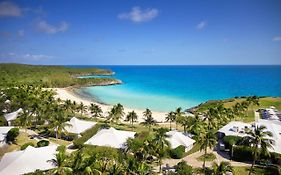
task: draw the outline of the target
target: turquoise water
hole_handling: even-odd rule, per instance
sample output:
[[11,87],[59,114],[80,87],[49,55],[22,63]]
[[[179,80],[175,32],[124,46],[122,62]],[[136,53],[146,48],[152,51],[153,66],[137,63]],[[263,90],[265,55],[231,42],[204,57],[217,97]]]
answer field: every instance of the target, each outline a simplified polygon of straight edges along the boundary
[[[120,85],[96,87],[89,87],[80,89],[79,91],[89,95],[96,100],[103,103],[110,104],[120,103],[128,107],[143,109],[148,108],[158,111],[168,111],[173,110],[178,107],[187,108],[197,105],[208,100],[223,99],[238,96],[258,95],[261,96],[281,96],[281,66],[96,66],[94,67],[108,68],[116,73],[112,77],[122,80],[124,84]],[[90,66],[74,66],[77,67],[92,67]]]

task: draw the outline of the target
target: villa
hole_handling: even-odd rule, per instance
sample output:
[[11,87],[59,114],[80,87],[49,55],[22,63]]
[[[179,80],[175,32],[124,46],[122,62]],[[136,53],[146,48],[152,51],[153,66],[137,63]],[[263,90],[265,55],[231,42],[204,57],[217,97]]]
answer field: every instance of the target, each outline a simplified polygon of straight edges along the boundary
[[22,108],[19,108],[18,110],[11,113],[5,114],[4,116],[6,120],[7,121],[9,126],[11,125],[11,121],[16,120],[14,119],[18,119],[17,118],[22,111],[23,111]]
[[262,117],[263,119],[276,120],[281,120],[281,113],[273,106],[270,107],[265,109],[261,109]]
[[103,129],[98,132],[97,134],[92,137],[87,141],[84,143],[86,144],[100,146],[105,146],[115,148],[124,148],[126,141],[130,138],[134,138],[135,134],[136,134],[135,132],[127,131],[115,130],[117,129],[110,127],[112,128],[107,129]]
[[16,175],[28,173],[33,172],[37,170],[48,170],[56,167],[49,161],[55,158],[56,151],[57,147],[56,145],[51,145],[53,146],[48,146],[44,147],[36,148],[29,146],[24,150],[7,153],[3,156],[0,162],[0,174],[7,175]]
[[192,149],[193,145],[196,141],[185,135],[181,132],[174,130],[175,131],[170,131],[166,133],[168,136],[167,140],[170,142],[172,150],[173,149],[174,149],[181,145],[185,147],[185,152],[190,151],[188,150]]
[[65,123],[70,124],[70,126],[66,126],[65,128],[67,132],[76,134],[80,134],[88,129],[93,128],[91,127],[95,126],[96,122],[87,121],[83,120],[80,120],[75,117],[74,117],[69,121]]
[[15,127],[10,126],[9,127],[7,126],[3,126],[1,127],[0,128],[0,147],[4,145],[5,143],[6,136],[9,130]]
[[246,132],[246,130],[253,130],[255,127],[260,126],[265,126],[267,131],[270,131],[273,135],[273,136],[269,138],[273,140],[272,145],[272,149],[268,149],[272,152],[281,153],[281,121],[273,120],[269,120],[259,119],[258,121],[251,124],[240,122],[234,121],[229,123],[217,131],[220,138],[231,135],[233,136],[237,136],[244,137],[248,135]]

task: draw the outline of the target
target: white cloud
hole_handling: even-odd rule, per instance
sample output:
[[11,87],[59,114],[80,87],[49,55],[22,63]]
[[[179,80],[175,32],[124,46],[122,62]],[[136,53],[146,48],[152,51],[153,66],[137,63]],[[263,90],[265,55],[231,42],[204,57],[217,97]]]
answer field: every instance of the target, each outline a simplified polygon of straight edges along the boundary
[[150,9],[149,8],[144,10],[143,10],[139,7],[133,7],[130,12],[122,13],[118,15],[118,18],[124,20],[131,20],[131,21],[139,23],[140,22],[144,22],[149,21],[153,19],[158,16],[158,10],[154,8]]
[[15,4],[11,2],[7,1],[3,1],[5,2],[1,2],[0,5],[0,16],[7,16],[18,17],[22,15],[22,11],[20,7],[19,7]]
[[9,53],[1,53],[0,56],[0,61],[6,62],[13,61],[37,61],[49,59],[55,58],[52,56],[40,54],[32,54],[28,53],[24,54],[19,54],[11,52]]
[[202,21],[195,27],[200,30],[206,27],[207,26],[207,22],[206,21]]
[[43,20],[37,23],[37,27],[38,31],[49,34],[53,34],[61,32],[64,32],[68,30],[69,26],[69,24],[64,21],[63,21],[58,25],[57,26],[53,25],[50,24]]
[[281,41],[281,36],[275,36],[275,38],[274,36],[272,40],[275,41]]

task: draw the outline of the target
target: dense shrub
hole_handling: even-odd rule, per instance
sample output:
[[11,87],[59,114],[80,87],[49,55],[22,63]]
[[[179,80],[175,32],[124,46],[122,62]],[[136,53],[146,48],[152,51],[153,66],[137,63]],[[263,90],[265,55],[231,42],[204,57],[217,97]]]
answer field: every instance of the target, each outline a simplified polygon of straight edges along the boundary
[[0,126],[7,126],[8,123],[7,122],[3,115],[0,115]]
[[74,139],[73,143],[76,147],[81,148],[85,142],[98,132],[101,129],[99,128],[103,128],[103,125],[101,124],[96,124],[96,125],[82,133],[81,132],[81,137],[80,137],[76,139]]
[[233,147],[233,157],[231,157],[235,160],[240,161],[252,161],[253,157],[252,153],[252,149],[251,147],[243,146],[237,146]]
[[32,146],[35,147],[35,145],[31,142],[27,142],[29,143],[24,143],[26,144],[22,145],[20,149],[23,150],[25,150],[28,146]]
[[177,147],[178,148],[172,149],[170,150],[170,154],[171,158],[178,159],[182,158],[184,155],[185,151],[185,147],[181,145]]
[[94,157],[96,154],[99,157],[104,157],[118,159],[119,155],[120,155],[119,150],[114,148],[101,146],[88,145],[83,148],[84,149],[84,153],[86,153]]
[[185,161],[183,161],[179,162],[175,167],[176,173],[178,175],[192,175],[193,169],[192,171],[192,167],[188,165],[187,164]]
[[7,134],[6,139],[7,143],[14,142],[15,142],[16,138],[19,134],[19,128],[13,128],[9,130]]
[[272,161],[273,164],[281,165],[281,154],[275,153],[270,153],[270,157]]
[[235,144],[236,146],[237,144],[238,143],[242,141],[242,137],[236,136],[225,136],[223,139],[223,144],[224,142],[225,146],[226,149],[230,149],[230,146]]
[[38,142],[37,143],[37,147],[41,147],[48,146],[49,145],[49,141],[47,140],[42,140]]

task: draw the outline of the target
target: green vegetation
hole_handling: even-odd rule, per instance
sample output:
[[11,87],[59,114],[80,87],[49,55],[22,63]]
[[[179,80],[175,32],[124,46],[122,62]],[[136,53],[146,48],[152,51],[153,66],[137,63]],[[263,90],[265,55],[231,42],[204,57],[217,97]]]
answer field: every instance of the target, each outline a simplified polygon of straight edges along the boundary
[[47,140],[42,140],[38,142],[37,143],[37,147],[41,147],[48,146],[49,145],[49,141]]
[[34,143],[30,142],[23,144],[20,149],[23,150],[24,150],[29,146],[35,147]]
[[121,83],[119,81],[111,78],[77,78],[78,76],[91,75],[110,75],[113,73],[109,70],[93,68],[74,68],[59,66],[39,66],[19,64],[0,64],[0,86],[14,86],[20,84],[28,84],[37,85],[45,87],[57,87],[84,86],[101,85]]
[[[257,166],[253,168],[253,174],[256,175],[280,175],[280,169],[278,172],[278,167],[263,167]],[[234,174],[237,175],[248,175],[249,173],[250,167],[233,167]]]
[[178,148],[172,149],[170,151],[170,157],[174,159],[180,159],[184,157],[185,153],[185,147],[181,145],[177,147]]
[[19,128],[13,128],[9,130],[6,137],[6,142],[9,143],[15,143],[16,139],[19,134]]
[[197,158],[197,160],[202,161],[204,161],[205,158],[205,161],[212,161],[216,159],[216,157],[213,153],[209,153],[207,154],[205,156],[205,154]]

